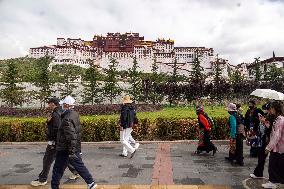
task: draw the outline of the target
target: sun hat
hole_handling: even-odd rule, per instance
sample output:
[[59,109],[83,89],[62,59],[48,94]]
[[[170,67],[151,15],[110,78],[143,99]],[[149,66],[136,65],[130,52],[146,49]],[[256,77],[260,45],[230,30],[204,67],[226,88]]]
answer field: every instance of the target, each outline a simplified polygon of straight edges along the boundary
[[75,99],[69,95],[67,96],[66,96],[62,103],[65,104],[69,104],[67,105],[74,106],[75,104]]
[[235,104],[233,103],[229,103],[227,107],[227,110],[230,111],[237,111],[237,108]]
[[130,98],[130,97],[131,96],[127,95],[123,97],[122,103],[124,104],[128,104],[133,102]]

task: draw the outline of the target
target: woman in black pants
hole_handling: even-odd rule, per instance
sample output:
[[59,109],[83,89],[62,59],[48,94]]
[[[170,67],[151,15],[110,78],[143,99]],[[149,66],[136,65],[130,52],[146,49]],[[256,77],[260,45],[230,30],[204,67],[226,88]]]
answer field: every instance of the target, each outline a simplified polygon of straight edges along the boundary
[[[266,159],[268,155],[268,154],[265,153],[265,149],[270,140],[271,129],[270,125],[272,125],[275,119],[273,115],[269,115],[267,111],[268,111],[269,107],[269,103],[267,103],[262,106],[262,109],[264,113],[264,117],[260,116],[260,120],[262,120],[268,123],[261,123],[262,127],[264,127],[264,131],[262,135],[261,142],[262,140],[262,145],[259,152],[258,157],[258,163],[255,169],[253,174],[250,174],[250,177],[256,179],[260,178],[264,178],[263,175],[264,167]],[[266,124],[267,126],[267,127],[265,126]]]
[[[259,127],[263,127],[264,130],[262,135],[261,137],[261,141],[262,145],[260,149],[259,148],[258,161],[257,165],[252,174],[250,174],[250,177],[256,179],[261,178],[265,178],[263,177],[263,173],[266,157],[267,159],[268,154],[265,154],[265,149],[268,143],[269,143],[270,137],[271,129],[270,125],[272,125],[275,118],[273,120],[273,116],[268,114],[269,104],[270,103],[267,103],[262,106],[262,109],[264,113],[264,117],[262,116],[260,116],[260,120],[262,120],[268,123],[261,123],[261,126]],[[267,126],[267,127],[265,126],[266,124]]]
[[[265,150],[265,154],[266,154],[270,153],[269,162],[269,166],[268,170],[269,174],[269,182],[261,185],[264,188],[279,188],[277,184],[284,184],[284,108],[282,103],[278,101],[275,101],[271,103],[268,111],[269,115],[274,115],[276,118],[271,127],[272,129],[271,134],[270,141],[266,147]],[[263,118],[261,121],[264,122]]]

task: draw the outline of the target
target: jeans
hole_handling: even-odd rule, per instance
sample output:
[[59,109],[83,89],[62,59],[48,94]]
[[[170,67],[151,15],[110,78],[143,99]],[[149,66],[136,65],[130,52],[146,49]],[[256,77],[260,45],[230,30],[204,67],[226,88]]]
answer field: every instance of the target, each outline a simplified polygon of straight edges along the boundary
[[[47,145],[45,153],[43,159],[43,168],[41,172],[38,177],[39,181],[42,182],[46,182],[47,180],[50,169],[51,166],[55,159],[56,155],[56,150],[54,145]],[[69,170],[74,174],[78,174],[77,173],[69,164],[68,166]]]
[[57,151],[55,163],[53,169],[51,184],[51,188],[54,189],[59,189],[59,187],[60,181],[69,162],[71,164],[78,173],[84,180],[87,184],[90,184],[94,182],[94,181],[91,174],[90,174],[88,170],[85,166],[82,160],[79,151],[77,154],[76,152],[77,159],[75,159],[69,160],[69,156],[68,151]]

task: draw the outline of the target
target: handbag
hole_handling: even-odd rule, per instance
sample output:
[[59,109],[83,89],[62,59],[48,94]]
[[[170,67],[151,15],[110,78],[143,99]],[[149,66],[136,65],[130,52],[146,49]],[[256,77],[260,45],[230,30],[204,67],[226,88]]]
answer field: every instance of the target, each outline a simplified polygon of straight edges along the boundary
[[241,135],[245,136],[245,128],[244,123],[243,125],[242,123],[238,125],[238,134],[243,134]]

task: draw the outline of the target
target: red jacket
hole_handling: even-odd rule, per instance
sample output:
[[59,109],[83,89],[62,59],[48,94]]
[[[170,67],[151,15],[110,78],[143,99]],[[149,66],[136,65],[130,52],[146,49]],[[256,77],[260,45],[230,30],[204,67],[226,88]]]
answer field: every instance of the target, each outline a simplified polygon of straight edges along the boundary
[[206,115],[200,114],[198,114],[198,117],[199,125],[206,129],[207,131],[211,131],[211,126],[209,122],[205,116]]

